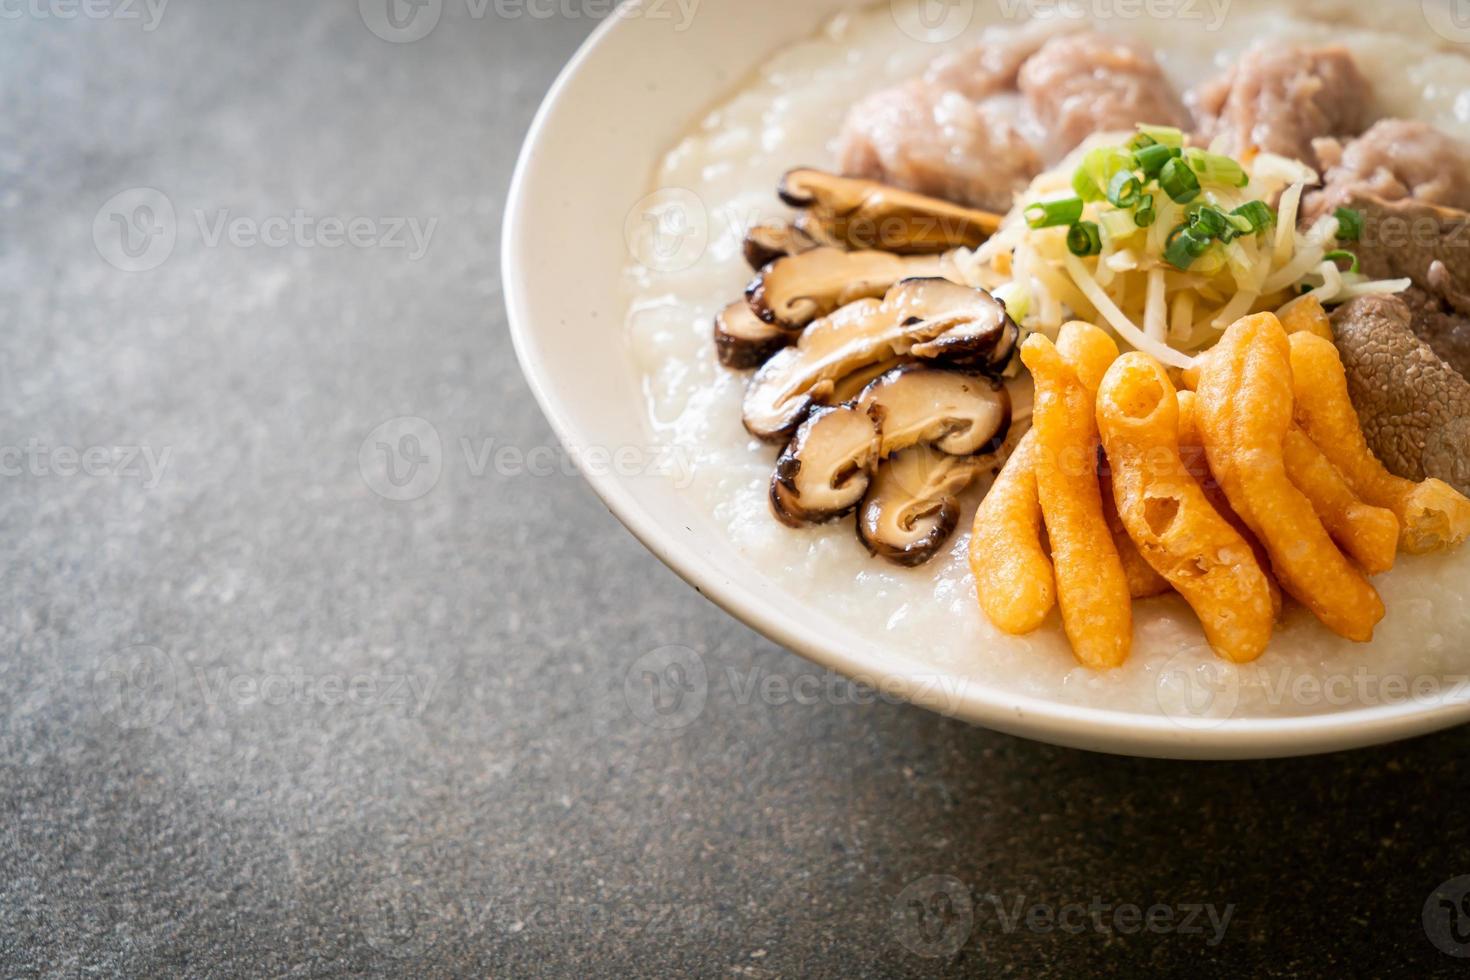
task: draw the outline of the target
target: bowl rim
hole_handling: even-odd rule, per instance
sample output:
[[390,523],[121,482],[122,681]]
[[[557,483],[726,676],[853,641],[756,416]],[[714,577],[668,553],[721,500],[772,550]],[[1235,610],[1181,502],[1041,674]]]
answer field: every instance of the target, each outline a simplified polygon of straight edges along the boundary
[[[1215,760],[1300,756],[1373,745],[1432,732],[1470,721],[1470,699],[1447,695],[1436,701],[1415,700],[1306,715],[1223,719],[1219,724],[1185,725],[1169,717],[1074,704],[1006,691],[963,679],[939,701],[925,691],[934,675],[881,668],[826,641],[818,631],[768,608],[748,587],[721,573],[719,567],[666,528],[631,492],[615,471],[581,468],[580,472],[610,511],[642,545],[699,593],[748,626],[820,666],[852,678],[881,678],[884,692],[953,717],[1006,733],[1054,744],[1115,754],[1161,758]],[[501,231],[501,280],[511,339],[521,371],[558,440],[565,448],[593,443],[593,434],[582,430],[561,406],[554,373],[534,338],[537,316],[526,277],[528,251],[517,246],[530,229],[529,173],[538,155],[548,151],[547,132],[574,84],[616,31],[631,30],[637,19],[614,14],[606,18],[584,41],[557,76],[537,110],[522,143],[508,191]]]

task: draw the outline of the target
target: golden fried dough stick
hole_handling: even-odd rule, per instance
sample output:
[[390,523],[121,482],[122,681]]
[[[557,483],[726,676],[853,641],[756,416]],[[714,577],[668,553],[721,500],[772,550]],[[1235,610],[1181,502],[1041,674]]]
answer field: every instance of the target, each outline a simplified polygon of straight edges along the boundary
[[1114,496],[1112,479],[1104,476],[1100,481],[1104,515],[1128,583],[1131,597],[1135,599],[1147,598],[1163,594],[1171,590],[1169,582],[1147,562],[1130,536],[1117,508]]
[[1065,323],[1060,329],[1056,343],[1056,348],[1066,362],[1073,368],[1078,378],[1091,395],[1095,395],[1107,370],[1119,355],[1117,344],[1109,335],[1099,328],[1085,321],[1076,320]]
[[1400,547],[1414,555],[1458,546],[1470,533],[1470,501],[1447,484],[1431,477],[1418,484],[1390,474],[1369,450],[1349,397],[1344,368],[1334,344],[1306,332],[1290,335],[1290,352],[1297,422],[1362,500],[1394,512],[1401,525]]
[[1322,452],[1298,426],[1292,425],[1287,431],[1283,444],[1284,462],[1288,478],[1308,498],[1327,531],[1346,554],[1353,558],[1368,575],[1380,574],[1392,568],[1396,556],[1401,526],[1391,510],[1366,504],[1358,497]]
[[[982,610],[993,624],[1009,634],[1025,634],[1039,627],[1055,604],[1056,584],[1052,563],[1042,543],[1042,515],[1035,475],[1036,436],[1032,430],[1018,444],[976,512],[969,549],[969,560]],[[1058,343],[1064,357],[1077,366],[1084,383],[1093,391],[1117,353],[1116,343],[1096,327],[1079,321],[1063,325]],[[1157,586],[1140,572],[1139,589],[1151,589]]]
[[1025,634],[1040,626],[1055,603],[1056,588],[1052,564],[1041,542],[1042,518],[1035,472],[1037,437],[1034,428],[1021,439],[983,499],[976,514],[969,546],[969,564],[976,583],[978,599],[985,615],[998,628],[1010,634]]
[[1197,397],[1193,391],[1181,390],[1177,392],[1179,440],[1181,456],[1189,473],[1201,487],[1214,510],[1229,523],[1251,547],[1254,558],[1267,577],[1270,586],[1274,616],[1279,618],[1282,608],[1282,595],[1271,566],[1269,554],[1253,532],[1233,509],[1218,482],[1209,470],[1202,438],[1199,432],[1196,415]]
[[1176,390],[1161,366],[1147,355],[1135,352],[1123,355],[1109,368],[1097,396],[1097,418],[1101,439],[1111,465],[1114,495],[1122,518],[1141,555],[1183,596],[1199,617],[1208,642],[1219,656],[1241,664],[1259,657],[1270,641],[1275,617],[1269,580],[1256,561],[1249,544],[1211,505],[1202,489],[1186,470],[1179,448]]
[[1330,629],[1352,640],[1368,641],[1385,611],[1381,599],[1366,578],[1337,549],[1308,500],[1288,479],[1283,458],[1283,441],[1291,423],[1293,378],[1290,341],[1275,316],[1268,313],[1243,317],[1228,328],[1200,369],[1195,412],[1210,466],[1231,505],[1269,551],[1273,568],[1287,591],[1305,605]]
[[[1104,331],[1084,321],[1070,321],[1061,327],[1056,344],[1057,349],[1077,373],[1078,378],[1094,397],[1108,369],[1118,356],[1118,346]],[[1105,476],[1099,480],[1105,517],[1127,579],[1132,598],[1147,598],[1170,591],[1169,583],[1139,554],[1137,547],[1129,536],[1113,501],[1111,480]]]
[[1037,386],[1033,420],[1038,446],[1035,468],[1039,496],[1052,551],[1058,598],[1064,628],[1079,662],[1096,669],[1119,666],[1130,654],[1132,636],[1131,603],[1128,582],[1104,518],[1096,466],[1098,438],[1093,397],[1075,370],[1048,339],[1034,334],[1022,345],[1021,355]]
[[1280,320],[1284,330],[1289,334],[1304,331],[1331,341],[1333,337],[1330,318],[1315,296],[1306,295],[1288,304],[1282,311]]

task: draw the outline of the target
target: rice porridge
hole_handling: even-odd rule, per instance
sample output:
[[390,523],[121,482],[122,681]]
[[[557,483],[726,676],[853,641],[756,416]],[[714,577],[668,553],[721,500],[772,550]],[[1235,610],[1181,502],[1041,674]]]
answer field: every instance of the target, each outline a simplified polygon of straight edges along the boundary
[[[1117,710],[1176,714],[1188,692],[1170,678],[1181,671],[1229,677],[1233,717],[1308,714],[1451,692],[1470,671],[1470,549],[1426,556],[1401,555],[1394,569],[1373,579],[1388,610],[1371,644],[1352,643],[1329,632],[1298,604],[1290,603],[1267,652],[1256,662],[1236,668],[1213,656],[1189,607],[1175,594],[1135,602],[1133,653],[1119,669],[1098,673],[1075,662],[1054,610],[1045,626],[1025,636],[1010,636],[994,628],[979,609],[966,556],[968,531],[982,487],[967,489],[958,530],[937,558],[917,568],[901,568],[868,555],[849,521],[792,529],[773,519],[767,490],[777,449],[752,438],[741,425],[741,402],[749,374],[719,365],[711,339],[711,319],[751,278],[740,250],[745,229],[758,220],[789,215],[772,193],[783,173],[801,165],[836,171],[834,141],[845,112],[861,96],[918,74],[941,52],[1015,32],[1062,30],[1066,19],[1025,23],[1004,18],[1028,5],[976,4],[974,21],[963,35],[938,43],[911,37],[889,3],[839,16],[819,35],[778,52],[664,156],[653,187],[685,189],[697,197],[708,217],[708,245],[693,264],[672,271],[630,267],[627,337],[644,379],[648,421],[655,442],[676,447],[690,470],[686,490],[755,565],[805,603],[876,637],[899,659],[919,660],[1005,691]],[[1462,138],[1470,137],[1470,61],[1451,52],[1414,14],[1411,36],[1384,5],[1372,14],[1358,5],[1307,4],[1323,21],[1286,14],[1282,3],[1236,0],[1220,10],[1201,3],[1199,20],[1114,17],[1095,25],[1105,32],[1135,37],[1152,47],[1169,78],[1181,93],[1212,76],[1258,38],[1346,45],[1373,86],[1383,114],[1422,119]],[[1344,28],[1348,9],[1355,24],[1374,17],[1379,25]]]

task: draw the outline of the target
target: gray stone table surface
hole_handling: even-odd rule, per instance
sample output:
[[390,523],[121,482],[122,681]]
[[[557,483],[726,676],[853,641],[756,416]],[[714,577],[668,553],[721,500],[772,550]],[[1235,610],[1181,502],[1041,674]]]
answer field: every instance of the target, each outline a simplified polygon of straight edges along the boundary
[[[1148,973],[1447,976],[1466,964],[1431,891],[1470,869],[1470,729],[1339,756],[1254,764],[1187,765],[1107,757],[1028,743],[862,695],[726,617],[644,552],[574,474],[475,464],[484,450],[556,446],[512,358],[498,276],[499,224],[514,155],[541,95],[593,23],[594,4],[513,5],[445,0],[437,29],[415,44],[387,43],[369,30],[355,0],[26,0],[0,7],[0,469],[0,534],[5,542],[0,617],[0,976],[622,976],[1142,975]],[[682,728],[658,728],[624,685],[630,663],[669,644],[697,651],[708,671],[704,705]],[[376,442],[411,451],[383,421],[424,418],[443,445],[439,482],[416,500],[394,501]]]

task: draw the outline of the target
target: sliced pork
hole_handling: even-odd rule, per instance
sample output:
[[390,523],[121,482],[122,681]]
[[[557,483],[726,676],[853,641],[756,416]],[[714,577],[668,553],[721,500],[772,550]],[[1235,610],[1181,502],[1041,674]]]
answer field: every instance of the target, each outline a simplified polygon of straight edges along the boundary
[[1356,196],[1371,195],[1386,201],[1410,200],[1470,212],[1470,146],[1423,121],[1387,119],[1377,122],[1360,137],[1344,145],[1334,140],[1320,142],[1317,148],[1325,169],[1323,190],[1309,198],[1309,209],[1318,212],[1329,210]]
[[1111,130],[1132,130],[1138,123],[1189,128],[1189,115],[1151,52],[1135,43],[1095,32],[1085,32],[1053,38],[1022,66],[1017,80],[1029,113],[1048,131],[1047,153],[1052,159],[1065,154],[1093,133]]
[[987,41],[937,59],[920,77],[873,94],[853,105],[846,118],[837,146],[839,167],[845,175],[870,179],[982,209],[1004,213],[1011,207],[1013,195],[1041,170],[1043,162],[1018,125],[1019,103],[1014,90],[1021,64],[1041,47],[1047,35],[1030,31],[999,44]]
[[895,88],[880,91],[854,105],[847,118],[838,146],[839,167],[845,175],[870,179],[1001,214],[1011,209],[1013,195],[1041,171],[1042,161],[1003,106],[987,101],[975,101],[960,93],[918,78]]
[[1209,140],[1222,139],[1224,153],[1238,157],[1252,150],[1298,159],[1317,166],[1313,142],[1321,138],[1355,136],[1371,121],[1371,88],[1348,51],[1340,47],[1309,48],[1290,46],[1264,46],[1249,51],[1221,77],[1199,88],[1191,96],[1203,136]]

